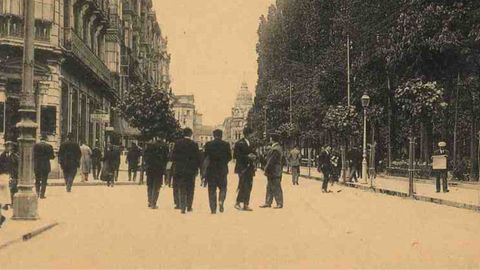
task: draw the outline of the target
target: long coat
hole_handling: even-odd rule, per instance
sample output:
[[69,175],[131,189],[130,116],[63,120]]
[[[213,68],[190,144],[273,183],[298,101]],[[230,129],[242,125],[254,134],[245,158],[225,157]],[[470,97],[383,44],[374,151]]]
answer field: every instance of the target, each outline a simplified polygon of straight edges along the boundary
[[270,150],[267,155],[267,159],[265,167],[265,175],[271,177],[281,177],[283,168],[282,164],[283,156],[283,151],[281,146],[277,143],[275,143]]
[[228,163],[232,158],[231,150],[229,143],[226,142],[220,139],[214,139],[214,140],[206,143],[205,148],[205,158],[209,158],[209,163],[206,169],[206,174],[207,182],[210,178],[221,177],[225,177],[228,173]]
[[168,160],[168,146],[164,143],[158,141],[147,145],[144,155],[145,165],[145,170],[147,175],[161,175],[165,174],[166,165]]
[[89,146],[83,144],[80,146],[81,156],[80,165],[81,171],[83,174],[87,174],[90,173],[92,165],[92,151]]
[[245,138],[242,139],[235,143],[234,150],[234,157],[236,161],[235,168],[235,173],[239,174],[243,174],[247,173],[253,175],[255,174],[255,169],[256,169],[253,161],[249,158],[249,154],[256,154],[254,148],[251,143],[249,145],[247,142]]
[[80,164],[81,153],[79,145],[76,143],[71,141],[67,141],[61,145],[59,151],[58,156],[59,162],[64,173],[67,172],[71,172],[76,171]]
[[34,170],[35,174],[38,174],[47,175],[50,173],[51,169],[50,160],[51,160],[55,158],[54,151],[52,146],[45,142],[41,141],[41,142],[35,144],[33,148],[34,158]]
[[195,176],[198,172],[200,165],[200,154],[198,146],[195,142],[190,139],[183,138],[176,141],[173,151],[172,157],[175,165],[175,170],[174,175],[177,177],[185,177],[190,178]]
[[103,161],[103,166],[100,178],[101,178],[102,181],[112,181],[113,179],[116,168],[117,152],[112,149],[106,149],[104,154]]

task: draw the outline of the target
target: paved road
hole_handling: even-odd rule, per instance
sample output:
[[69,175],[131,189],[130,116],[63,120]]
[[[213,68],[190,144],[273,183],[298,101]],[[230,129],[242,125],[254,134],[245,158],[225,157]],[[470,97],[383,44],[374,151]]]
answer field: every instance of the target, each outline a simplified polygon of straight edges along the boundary
[[264,202],[265,177],[256,176],[252,198],[253,212],[239,212],[233,208],[237,178],[232,174],[229,178],[228,206],[224,214],[210,215],[206,190],[197,186],[193,214],[182,215],[173,209],[171,189],[165,188],[161,190],[159,210],[151,210],[146,207],[145,186],[89,187],[76,187],[71,194],[65,193],[63,187],[52,187],[48,192],[48,199],[41,202],[40,211],[42,218],[60,221],[61,225],[25,243],[17,244],[0,251],[0,268],[208,268],[375,268],[379,267],[412,268],[426,267],[435,268],[480,268],[480,213],[408,200],[341,187],[333,187],[334,193],[322,194],[319,181],[301,180],[301,186],[291,186],[289,179],[284,179],[285,208],[281,210],[261,209],[256,207]]

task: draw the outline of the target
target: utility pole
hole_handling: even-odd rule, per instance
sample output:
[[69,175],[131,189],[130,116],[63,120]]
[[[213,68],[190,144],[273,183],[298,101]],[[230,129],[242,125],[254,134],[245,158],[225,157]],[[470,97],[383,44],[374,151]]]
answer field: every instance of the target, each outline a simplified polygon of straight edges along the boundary
[[453,164],[454,168],[456,168],[457,162],[457,136],[458,116],[458,101],[459,97],[460,79],[460,73],[458,73],[457,78],[456,94],[455,99],[455,114],[454,125],[453,152]]
[[347,104],[349,108],[351,105],[351,100],[350,98],[351,94],[351,90],[350,71],[350,37],[348,33],[347,36]]
[[37,197],[33,192],[33,146],[36,140],[36,132],[37,126],[36,121],[36,110],[33,85],[34,87],[34,24],[35,18],[34,1],[28,0],[24,0],[24,37],[23,60],[22,88],[20,108],[21,120],[16,126],[20,131],[20,137],[18,138],[20,159],[19,162],[19,181],[18,186],[19,192],[15,194],[13,201],[13,219],[22,220],[34,220],[38,218],[37,212],[38,204]]

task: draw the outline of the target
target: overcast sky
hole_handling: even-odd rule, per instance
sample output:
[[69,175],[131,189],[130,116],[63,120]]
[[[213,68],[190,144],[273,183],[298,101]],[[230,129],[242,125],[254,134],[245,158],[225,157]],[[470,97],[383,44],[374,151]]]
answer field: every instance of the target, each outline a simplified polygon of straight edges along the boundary
[[257,79],[256,44],[258,38],[257,33],[259,18],[262,14],[266,14],[268,7],[275,0],[153,0],[158,20],[161,26],[163,35],[167,36],[169,41],[169,50],[172,55],[171,71],[173,91],[177,94],[194,94],[197,110],[204,114],[203,119],[204,124],[212,125],[221,124],[225,117],[229,116],[237,93],[244,77],[253,95]]

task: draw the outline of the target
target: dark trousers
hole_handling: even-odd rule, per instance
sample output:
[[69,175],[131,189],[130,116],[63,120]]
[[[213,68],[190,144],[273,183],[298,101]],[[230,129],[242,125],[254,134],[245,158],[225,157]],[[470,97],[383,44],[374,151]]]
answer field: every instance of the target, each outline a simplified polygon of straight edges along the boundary
[[162,185],[163,178],[163,174],[161,173],[151,172],[153,173],[147,173],[147,191],[148,203],[150,207],[156,206],[159,196],[160,189]]
[[180,196],[179,185],[178,180],[176,176],[171,177],[173,178],[173,182],[172,187],[173,185],[173,196],[175,208],[176,207],[180,208]]
[[331,172],[326,170],[324,171],[322,171],[324,177],[323,180],[322,186],[322,190],[327,191],[328,187],[328,184],[331,177]]
[[448,187],[447,176],[448,175],[447,170],[436,171],[436,191],[439,192],[441,191],[441,187],[443,187],[443,191],[445,192],[448,191]]
[[292,166],[291,169],[292,177],[292,181],[294,185],[298,185],[299,183],[300,167],[301,166]]
[[215,212],[217,208],[217,189],[219,189],[219,205],[223,205],[226,197],[227,189],[227,176],[225,175],[221,175],[219,176],[211,177],[207,178],[208,186],[209,202],[210,208],[212,212]]
[[65,182],[66,184],[66,188],[67,192],[70,192],[73,185],[74,179],[77,173],[77,169],[68,169],[70,170],[65,170],[63,171],[64,175]]
[[131,163],[133,164],[129,164],[128,169],[128,181],[131,181],[132,179],[132,173],[133,175],[133,180],[135,183],[136,179],[138,167],[138,164],[136,163]]
[[101,161],[94,160],[92,163],[92,170],[94,179],[97,180],[99,179],[100,174],[102,166]]
[[268,176],[267,179],[268,179],[266,195],[266,205],[272,205],[273,199],[275,199],[277,206],[283,206],[283,193],[281,185],[281,177],[272,176]]
[[46,172],[41,172],[43,173],[35,173],[35,184],[37,196],[42,197],[46,196],[45,195],[47,185],[48,175],[50,173]]
[[11,179],[9,183],[9,186],[11,198],[11,204],[13,205],[14,196],[18,191],[18,180],[16,179]]
[[354,166],[356,165],[352,166],[351,165],[350,171],[350,175],[349,180],[351,183],[353,179],[356,182],[358,182],[358,176],[359,172],[358,168],[360,168],[360,166]]
[[194,195],[195,183],[195,176],[177,176],[178,185],[179,191],[179,197],[180,207],[182,211],[187,210],[191,210],[192,208]]
[[237,200],[237,204],[242,203],[244,203],[244,206],[248,206],[250,201],[250,196],[252,188],[253,182],[253,175],[249,173],[242,173],[244,174],[239,174],[239,182]]
[[119,166],[121,165],[117,165],[115,168],[114,175],[114,181],[116,182],[118,181],[119,171]]

